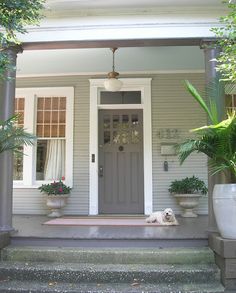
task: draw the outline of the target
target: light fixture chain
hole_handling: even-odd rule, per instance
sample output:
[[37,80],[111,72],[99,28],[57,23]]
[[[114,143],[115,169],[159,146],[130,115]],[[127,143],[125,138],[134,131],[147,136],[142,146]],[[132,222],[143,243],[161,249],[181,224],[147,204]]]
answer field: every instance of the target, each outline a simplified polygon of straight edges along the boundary
[[113,51],[113,63],[112,70],[114,73],[115,69],[115,49],[113,49],[112,53]]

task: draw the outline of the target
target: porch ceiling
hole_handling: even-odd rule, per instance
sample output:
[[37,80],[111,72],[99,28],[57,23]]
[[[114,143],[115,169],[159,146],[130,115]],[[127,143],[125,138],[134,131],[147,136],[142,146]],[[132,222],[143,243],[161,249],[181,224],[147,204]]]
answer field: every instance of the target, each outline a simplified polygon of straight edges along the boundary
[[[111,50],[107,48],[91,48],[89,49],[78,49],[56,50],[27,50],[18,55],[17,66],[17,76],[22,76],[70,74],[98,74],[96,75],[106,74],[111,70],[112,60]],[[169,47],[163,46],[161,47],[138,47],[120,48],[116,53],[116,69],[124,75],[128,73],[132,74],[136,73],[151,72],[190,71],[204,71],[204,61],[203,50],[201,50],[199,46],[175,46]]]

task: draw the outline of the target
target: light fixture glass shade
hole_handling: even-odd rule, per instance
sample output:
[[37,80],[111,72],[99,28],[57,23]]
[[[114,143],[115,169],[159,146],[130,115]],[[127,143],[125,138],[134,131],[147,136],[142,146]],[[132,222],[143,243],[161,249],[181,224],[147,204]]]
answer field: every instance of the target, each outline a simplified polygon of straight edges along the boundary
[[120,90],[123,84],[122,81],[118,80],[120,79],[114,78],[108,78],[106,81],[105,79],[104,86],[107,91],[115,92]]
[[110,91],[115,92],[120,90],[122,86],[123,83],[118,79],[119,73],[115,71],[115,52],[117,49],[118,48],[113,48],[111,49],[113,56],[112,54],[113,60],[112,67],[112,71],[108,73],[108,79],[104,82],[104,86],[107,91]]

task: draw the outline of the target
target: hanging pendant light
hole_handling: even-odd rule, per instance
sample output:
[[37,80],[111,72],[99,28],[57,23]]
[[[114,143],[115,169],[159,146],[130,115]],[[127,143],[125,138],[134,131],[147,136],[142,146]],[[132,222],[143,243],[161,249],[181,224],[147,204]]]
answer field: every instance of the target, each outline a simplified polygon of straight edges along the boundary
[[108,79],[104,82],[104,86],[107,91],[110,91],[115,92],[120,90],[121,88],[123,83],[118,79],[119,73],[115,71],[115,64],[114,66],[115,60],[115,51],[118,49],[116,48],[111,48],[111,50],[113,54],[113,61],[112,72],[109,72],[108,75]]

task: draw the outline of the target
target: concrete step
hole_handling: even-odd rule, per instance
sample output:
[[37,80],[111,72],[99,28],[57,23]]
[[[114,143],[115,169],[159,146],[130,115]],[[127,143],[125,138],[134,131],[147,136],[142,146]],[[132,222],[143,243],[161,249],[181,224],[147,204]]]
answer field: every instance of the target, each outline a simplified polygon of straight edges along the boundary
[[0,279],[0,292],[3,293],[37,293],[41,292],[48,293],[52,293],[56,292],[61,293],[125,293],[190,293],[223,293],[223,287],[217,283],[213,282],[209,282],[206,284],[197,283],[181,284],[170,284],[162,283],[154,284],[138,282],[126,283],[71,283],[49,282],[20,281],[4,281]]
[[146,238],[142,236],[139,238],[132,235],[128,236],[120,236],[118,232],[117,239],[114,235],[110,236],[109,233],[98,239],[97,236],[93,236],[89,235],[88,237],[80,238],[79,239],[77,235],[75,238],[61,238],[37,237],[32,237],[28,236],[22,237],[11,237],[11,243],[17,246],[41,246],[64,247],[98,248],[98,247],[102,248],[106,247],[107,248],[117,247],[128,248],[126,247],[135,248],[159,248],[192,247],[208,247],[208,237],[201,238],[181,239],[183,238],[178,239],[174,238],[175,239],[166,238],[160,239],[151,237],[147,234]]
[[118,248],[106,248],[104,249],[100,248],[96,249],[70,248],[37,247],[18,247],[10,246],[3,249],[1,253],[1,259],[5,261],[32,262],[46,262],[69,263],[83,263],[106,264],[112,263],[113,264],[214,264],[214,256],[212,251],[208,248],[180,248],[158,249],[142,248],[144,249]]
[[86,263],[82,264],[72,263],[68,264],[56,263],[38,263],[34,262],[30,263],[1,261],[0,264],[0,275],[2,279],[17,280],[24,280],[54,282],[65,282],[114,283],[131,283],[137,280],[146,283],[157,283],[165,281],[167,284],[178,283],[180,282],[186,284],[193,282],[200,283],[217,282],[219,279],[219,271],[215,265],[211,264],[205,264],[181,265],[177,264],[173,265],[161,264],[155,265],[145,264],[90,264]]

